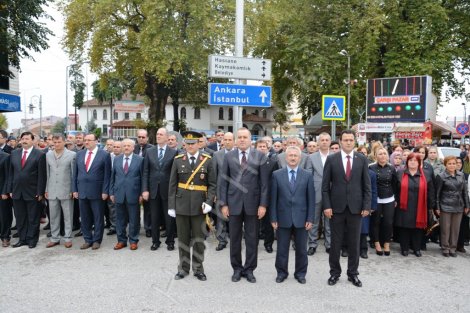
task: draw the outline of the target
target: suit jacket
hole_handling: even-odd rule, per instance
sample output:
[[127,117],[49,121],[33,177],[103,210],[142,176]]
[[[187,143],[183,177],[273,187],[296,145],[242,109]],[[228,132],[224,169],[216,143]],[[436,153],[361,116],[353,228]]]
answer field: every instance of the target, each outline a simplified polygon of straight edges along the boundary
[[137,204],[142,191],[141,185],[144,162],[144,158],[134,154],[132,155],[132,159],[126,174],[124,171],[123,162],[124,158],[124,154],[115,157],[111,175],[110,190],[110,195],[114,196],[116,203],[124,203]]
[[241,215],[243,207],[247,215],[256,215],[259,206],[267,207],[268,203],[268,180],[269,178],[265,164],[267,160],[267,156],[252,148],[247,158],[247,169],[242,170],[239,158],[239,149],[236,148],[226,154],[224,160],[221,175],[219,179],[220,185],[220,196],[221,206],[227,205],[229,208],[230,215]]
[[14,150],[10,145],[6,144],[5,145],[2,150],[4,150],[2,151],[8,154],[12,154],[10,153]]
[[158,161],[158,145],[148,149],[144,159],[144,165],[142,179],[142,192],[149,191],[151,199],[155,199],[160,188],[161,199],[168,200],[168,188],[172,165],[177,152],[175,149],[172,149],[167,146],[162,162],[162,167]]
[[79,199],[88,199],[92,200],[101,199],[103,194],[109,194],[109,190],[111,167],[111,161],[109,153],[101,149],[98,149],[95,157],[87,173],[84,161],[88,154],[88,149],[83,149],[76,154],[76,162],[73,181],[73,192],[79,192]]
[[371,183],[369,175],[367,158],[363,155],[353,151],[353,157],[350,180],[346,180],[346,175],[342,160],[342,154],[340,152],[328,155],[324,168],[322,186],[322,205],[323,209],[333,208],[333,213],[343,213],[347,206],[352,214],[360,214],[361,210],[366,210],[370,211],[371,207]]
[[63,200],[67,199],[71,199],[73,175],[75,169],[76,153],[65,149],[62,155],[58,160],[56,160],[54,151],[49,151],[46,155],[46,163],[47,179],[46,192],[48,192],[48,199],[59,199]]
[[208,148],[214,152],[216,152],[221,150],[223,149],[218,149],[218,147],[217,142],[215,142],[210,144],[206,147]]
[[299,167],[297,171],[295,188],[292,192],[290,185],[290,176],[288,168],[279,169],[272,173],[271,189],[270,214],[272,222],[277,222],[279,227],[288,228],[292,227],[301,228],[305,227],[305,223],[309,222],[313,223],[315,208],[315,197],[313,177],[310,172]]
[[[148,144],[148,143],[143,146],[142,147],[142,157],[145,157],[147,150],[155,146],[151,145],[153,144]],[[140,149],[141,146],[138,144],[136,144],[134,149],[134,153],[138,155],[139,155]]]
[[[311,159],[308,157],[310,156],[303,152],[301,154],[301,160],[299,164],[299,167],[308,171],[312,174],[313,169],[312,162],[311,164]],[[287,164],[286,159],[286,155],[284,151],[277,156],[279,165],[279,168],[286,168]]]
[[322,185],[324,166],[321,159],[321,155],[318,151],[308,156],[310,159],[312,164],[313,172],[313,177],[315,188],[315,198],[317,203],[320,203],[322,199]]
[[[216,194],[216,198],[220,200],[220,191],[221,183],[219,180],[222,175],[220,175],[220,174],[222,170],[224,158],[226,153],[226,149],[222,149],[220,150],[215,152],[212,157],[212,163],[215,176],[217,180]],[[220,202],[218,201],[217,201],[216,206],[217,210],[220,206]]]
[[18,200],[22,197],[25,200],[34,200],[36,196],[44,196],[46,185],[46,165],[45,154],[41,151],[33,147],[23,169],[21,165],[21,161],[23,153],[23,149],[16,149],[12,151],[10,159],[9,184],[9,192],[12,193],[12,199]]
[[10,156],[9,154],[5,152],[0,150],[0,194],[3,195],[8,193],[8,180],[9,174],[10,160]]

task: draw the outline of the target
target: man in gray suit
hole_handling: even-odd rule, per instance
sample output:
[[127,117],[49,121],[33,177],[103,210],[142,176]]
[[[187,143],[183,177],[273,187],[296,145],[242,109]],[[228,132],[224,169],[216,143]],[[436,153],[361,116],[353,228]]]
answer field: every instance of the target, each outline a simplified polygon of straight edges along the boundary
[[[313,169],[313,167],[310,159],[307,154],[302,152],[299,167],[304,169],[312,173]],[[291,136],[287,138],[287,147],[292,146],[298,146],[301,151],[303,150],[303,146],[304,144],[302,139],[295,136]],[[285,152],[283,152],[278,155],[278,158],[279,168],[286,168],[287,165]]]
[[331,244],[331,235],[329,219],[325,219],[321,205],[322,201],[322,184],[324,164],[325,164],[327,157],[330,153],[329,146],[330,148],[331,138],[328,133],[323,132],[319,136],[319,151],[309,155],[313,168],[313,176],[315,188],[315,197],[316,201],[315,206],[315,216],[313,226],[309,232],[308,249],[308,255],[314,255],[318,246],[317,239],[318,241],[320,220],[323,222],[323,226],[326,252],[329,253]]
[[[232,281],[237,283],[243,275],[250,283],[255,283],[256,279],[253,273],[257,265],[259,223],[258,219],[262,219],[265,214],[268,203],[268,177],[265,165],[267,157],[251,147],[251,134],[248,129],[241,127],[237,133],[237,148],[227,153],[224,159],[220,180],[220,199],[221,211],[225,218],[229,218],[230,238],[230,257],[233,270]],[[243,227],[246,247],[246,262],[242,265],[241,247]]]
[[64,219],[64,237],[65,242],[64,246],[70,249],[72,245],[73,210],[72,183],[73,173],[75,166],[76,153],[65,148],[65,138],[63,134],[55,134],[52,138],[54,146],[54,150],[50,150],[46,155],[46,161],[47,181],[45,197],[49,200],[51,236],[50,242],[45,247],[50,248],[60,244],[60,216],[62,211]]
[[[223,163],[226,153],[232,150],[234,145],[234,136],[232,132],[228,132],[224,134],[223,141],[223,149],[216,151],[213,155],[213,159],[212,163],[214,167],[215,176],[219,179],[223,175],[219,175],[222,170]],[[220,212],[221,208],[219,201],[216,202],[216,212],[217,216],[216,233],[216,237],[219,242],[217,248],[216,246],[216,251],[220,251],[224,249],[228,242],[228,222]],[[220,198],[220,187],[221,183],[217,182],[217,200]]]

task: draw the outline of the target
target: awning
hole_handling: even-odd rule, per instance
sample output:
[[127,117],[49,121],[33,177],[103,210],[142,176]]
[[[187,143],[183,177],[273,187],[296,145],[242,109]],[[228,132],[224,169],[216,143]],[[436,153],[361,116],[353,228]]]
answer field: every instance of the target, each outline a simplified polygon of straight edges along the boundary
[[393,128],[393,132],[424,132],[426,129],[426,127],[422,126],[397,126]]

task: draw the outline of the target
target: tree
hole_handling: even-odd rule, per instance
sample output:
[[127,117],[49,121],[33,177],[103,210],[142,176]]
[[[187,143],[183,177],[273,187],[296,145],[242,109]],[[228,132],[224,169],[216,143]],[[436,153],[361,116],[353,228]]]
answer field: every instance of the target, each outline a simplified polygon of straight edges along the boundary
[[32,59],[31,51],[38,52],[48,48],[47,37],[54,34],[45,26],[44,20],[53,20],[44,10],[52,0],[30,0],[26,1],[8,0],[0,1],[0,60],[6,59],[6,62],[0,62],[0,77],[13,76],[7,67],[10,66],[20,69],[20,61],[23,57]]
[[2,113],[0,113],[0,129],[6,129],[8,128],[8,124],[7,117]]
[[[80,109],[82,107],[84,100],[84,92],[86,85],[84,82],[84,77],[81,71],[82,63],[74,63],[70,68],[68,74],[71,79],[70,86],[74,93],[74,100],[73,105],[75,109],[75,115],[77,115],[77,109]],[[77,119],[75,119],[75,129],[77,129],[78,123]]]
[[65,132],[65,125],[64,121],[59,121],[57,122],[56,122],[51,130],[52,133],[55,134],[64,134]]

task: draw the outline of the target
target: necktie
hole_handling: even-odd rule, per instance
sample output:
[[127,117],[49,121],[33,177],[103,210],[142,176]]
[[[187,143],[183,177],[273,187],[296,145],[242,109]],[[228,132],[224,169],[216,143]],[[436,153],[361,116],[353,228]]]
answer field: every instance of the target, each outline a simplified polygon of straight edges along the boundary
[[349,155],[347,155],[346,173],[346,175],[347,180],[349,180],[351,175],[351,156]]
[[125,159],[124,169],[124,173],[127,174],[128,172],[129,166],[128,162],[129,158],[127,156]]
[[158,159],[160,167],[162,165],[163,155],[163,148],[160,148],[159,151]]
[[290,185],[291,191],[294,191],[295,187],[295,172],[294,170],[290,170],[291,175],[290,180]]
[[23,156],[21,160],[21,165],[23,169],[26,161],[26,159],[27,151],[25,149]]
[[86,161],[85,165],[87,173],[89,170],[90,163],[91,161],[91,157],[93,152],[91,151],[89,151]]
[[193,156],[190,157],[191,161],[190,164],[192,169],[194,169],[195,163],[195,157]]
[[144,147],[140,146],[139,156],[142,156],[143,152],[143,148]]
[[247,168],[247,164],[246,153],[245,151],[242,151],[242,155],[241,164],[242,169],[245,170]]

